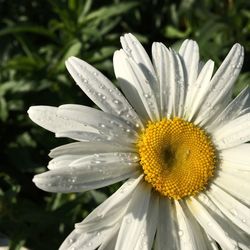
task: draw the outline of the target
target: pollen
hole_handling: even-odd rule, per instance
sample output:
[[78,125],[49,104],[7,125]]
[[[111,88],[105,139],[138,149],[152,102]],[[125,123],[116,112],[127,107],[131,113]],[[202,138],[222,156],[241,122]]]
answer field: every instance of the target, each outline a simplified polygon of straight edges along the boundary
[[146,128],[139,137],[137,142],[138,150],[140,157],[140,163],[144,173],[144,179],[153,186],[154,189],[164,196],[178,200],[188,196],[192,196],[197,194],[206,188],[215,171],[216,162],[216,151],[210,137],[204,130],[190,122],[188,122],[180,118],[176,117],[172,119],[163,119],[157,122],[149,122]]

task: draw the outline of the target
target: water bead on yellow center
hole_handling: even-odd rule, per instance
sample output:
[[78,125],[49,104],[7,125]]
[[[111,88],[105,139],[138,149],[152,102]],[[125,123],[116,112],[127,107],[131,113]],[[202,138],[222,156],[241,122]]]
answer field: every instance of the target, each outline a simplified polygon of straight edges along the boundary
[[153,188],[163,195],[175,199],[180,199],[190,195],[194,195],[205,189],[214,172],[216,164],[216,150],[210,138],[206,133],[206,132],[197,126],[180,118],[176,117],[172,119],[163,119],[157,122],[149,122],[147,128],[143,131],[138,140],[137,144],[140,157],[140,163],[143,169],[145,180],[153,186]]

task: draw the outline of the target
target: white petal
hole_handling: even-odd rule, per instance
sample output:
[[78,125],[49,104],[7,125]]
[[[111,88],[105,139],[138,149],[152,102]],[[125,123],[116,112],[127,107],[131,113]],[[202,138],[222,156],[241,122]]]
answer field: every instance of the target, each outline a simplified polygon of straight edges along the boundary
[[159,120],[159,113],[157,104],[155,96],[153,91],[148,81],[139,66],[130,58],[128,58],[124,51],[120,50],[115,52],[113,60],[114,62],[114,68],[115,74],[120,84],[120,86],[125,95],[131,104],[135,109],[140,116],[144,121],[148,121],[149,119],[154,120]]
[[81,249],[88,250],[94,250],[100,245],[109,237],[114,234],[114,227],[110,227],[106,228],[103,228],[101,232],[101,233],[97,231],[97,232],[84,233],[79,231],[75,229],[64,241],[60,247],[59,250],[83,250]]
[[168,107],[169,95],[169,89],[170,87],[168,83],[167,78],[169,74],[169,68],[170,62],[168,50],[162,43],[158,43],[154,42],[152,46],[152,58],[156,72],[158,78],[159,84],[159,94],[160,92],[159,101],[160,113],[161,117],[166,116]]
[[222,165],[221,170],[228,169],[229,169],[236,172],[239,171],[244,171],[249,172],[250,170],[250,153],[249,155],[250,149],[250,144],[246,143],[235,147],[223,150],[220,152],[221,164]]
[[121,250],[134,249],[136,246],[141,233],[144,231],[145,221],[147,217],[147,214],[149,206],[151,191],[151,187],[145,183],[141,183],[137,188],[134,193],[130,203],[127,211],[122,221],[120,229],[117,240],[116,250]]
[[81,230],[84,232],[99,231],[103,228],[110,226],[112,226],[120,221],[126,212],[129,203],[134,192],[136,188],[142,180],[142,174],[141,176],[127,180],[117,191],[100,205],[85,218],[82,222],[75,225],[76,229]]
[[222,189],[215,185],[211,185],[209,190],[207,193],[210,198],[219,209],[237,226],[247,233],[249,233],[250,231],[250,209],[228,194],[222,190]]
[[225,125],[218,129],[213,132],[214,143],[216,144],[218,149],[224,149],[236,146],[246,142],[250,140],[250,113],[248,113],[233,120],[229,122]]
[[242,66],[244,54],[243,48],[240,44],[235,44],[232,48],[227,56],[213,77],[210,83],[210,87],[207,93],[207,95],[196,119],[196,124],[200,124],[202,126],[213,117],[216,117],[218,113],[226,107],[228,103],[223,101],[225,100],[227,101],[231,95],[231,91],[234,83],[238,76]]
[[214,66],[214,62],[210,59],[203,67],[200,72],[197,79],[190,88],[192,89],[189,93],[189,95],[186,100],[186,116],[188,121],[191,121],[201,106],[204,101],[205,97],[206,97],[209,86],[210,80],[212,76]]
[[156,228],[158,220],[159,204],[159,198],[158,194],[152,193],[150,198],[149,205],[147,213],[146,218],[143,222],[144,225],[141,226],[142,229],[139,238],[137,239],[137,243],[135,248],[133,249],[138,250],[148,250],[152,249],[154,238],[156,232]]
[[184,103],[185,99],[185,92],[186,88],[185,83],[185,78],[182,61],[177,53],[172,50],[168,50],[163,44],[159,43],[154,43],[152,47],[152,53],[154,65],[159,79],[160,89],[160,101],[161,113],[162,117],[167,117],[171,114],[173,116],[181,116],[183,112]]
[[75,161],[71,163],[69,167],[66,167],[49,171],[41,174],[36,175],[33,180],[38,187],[43,190],[53,192],[80,192],[98,188],[106,186],[120,181],[130,177],[138,170],[138,164],[131,162],[120,162],[121,158],[119,155],[110,157],[107,161],[107,159],[103,162],[95,155],[90,156],[86,156],[81,159]]
[[214,183],[215,183],[224,190],[228,192],[228,193],[232,195],[236,198],[240,200],[245,204],[249,205],[250,207],[250,195],[249,197],[250,191],[250,186],[249,181],[247,181],[244,179],[239,178],[235,175],[231,175],[227,173],[220,172],[220,174],[214,179]]
[[123,140],[127,141],[134,142],[137,135],[136,130],[135,132],[136,127],[131,127],[124,121],[118,117],[111,114],[106,113],[96,109],[80,105],[63,105],[58,108],[58,114],[62,116],[86,125],[90,126],[99,131],[99,133],[113,137],[119,137],[119,140]]
[[58,115],[58,109],[57,107],[45,106],[33,106],[29,108],[28,113],[31,120],[36,123],[40,126],[54,133],[59,132],[70,130],[76,130],[90,132],[98,132],[97,130],[85,125],[67,118],[68,117]]
[[126,34],[120,38],[123,50],[126,52],[127,56],[133,59],[140,68],[143,73],[143,74],[151,86],[155,94],[159,93],[159,88],[155,71],[150,59],[147,53],[141,44],[136,38],[136,37],[131,34]]
[[52,159],[53,158],[67,154],[74,155],[80,155],[80,156],[92,154],[96,153],[115,152],[136,152],[135,147],[131,145],[132,146],[118,145],[108,141],[102,142],[98,142],[95,141],[91,142],[76,142],[63,145],[52,149],[49,155]]
[[76,155],[65,155],[58,157],[54,159],[49,162],[49,169],[54,170],[52,169],[57,169],[64,168],[65,170],[65,167],[77,169],[78,168],[89,168],[93,164],[97,164],[103,165],[101,164],[120,163],[125,163],[133,165],[133,164],[138,162],[139,161],[139,157],[137,153],[119,152],[106,152],[108,153],[103,153],[84,155],[86,156],[80,155],[82,156]]
[[[228,239],[229,243],[232,243],[234,247],[233,249],[243,249],[247,249],[248,250],[249,242],[249,235],[244,233],[240,228],[235,226],[220,210],[211,200],[205,193],[200,193],[197,197],[199,203],[200,201],[200,205],[204,207],[214,220],[215,221],[219,224]],[[213,227],[213,223],[212,222],[206,226]],[[224,249],[222,245],[220,246]]]
[[244,88],[239,95],[229,103],[227,107],[209,124],[206,128],[209,132],[213,131],[224,125],[229,121],[237,118],[245,113],[250,113],[250,109],[249,112],[246,112],[248,107],[250,106],[250,91],[249,87]]
[[218,242],[223,249],[234,249],[237,245],[237,243],[235,242],[227,236],[225,231],[223,229],[213,217],[205,208],[202,204],[195,199],[191,198],[186,201],[186,203],[193,215],[208,234],[214,239]]
[[176,211],[176,215],[178,230],[179,241],[181,250],[195,250],[206,249],[206,245],[205,240],[202,233],[201,234],[201,229],[192,215],[187,208],[185,204],[180,205],[181,203],[182,202],[175,201]]
[[110,236],[105,239],[105,240],[98,249],[99,250],[108,250],[115,249],[115,246],[119,230],[119,226],[115,227],[112,234],[110,234]]
[[114,141],[112,137],[111,136],[103,135],[96,133],[87,132],[81,131],[67,131],[63,132],[60,132],[56,133],[56,137],[61,138],[61,137],[70,138],[77,141],[88,141],[92,142],[94,141],[101,142],[110,141]]
[[76,160],[80,159],[83,156],[78,155],[74,155],[64,154],[66,155],[62,155],[51,160],[48,165],[48,169],[51,169],[49,170],[64,168],[70,165],[70,163],[71,163]]
[[156,249],[158,250],[162,250],[166,249],[166,245],[168,250],[175,250],[180,249],[179,244],[178,236],[177,227],[175,223],[176,219],[174,214],[175,208],[173,204],[171,204],[170,200],[169,200],[164,197],[160,197],[159,206],[159,213],[156,238]]
[[187,77],[188,91],[187,98],[189,97],[189,93],[193,92],[192,91],[192,86],[195,82],[197,78],[198,73],[199,61],[199,50],[198,46],[196,42],[192,40],[185,40],[181,46],[179,52],[183,59],[185,66]]
[[127,101],[120,92],[107,78],[94,68],[85,62],[79,59],[74,57],[70,57],[65,63],[68,70],[76,82],[80,87],[89,97],[94,102],[104,111],[115,115],[120,117],[126,121],[130,122],[136,126],[140,126],[141,122],[139,118]]
[[[94,167],[100,168],[100,165],[103,165],[115,163],[133,165],[139,161],[139,157],[137,153],[116,152],[115,152],[111,152],[113,153],[103,153],[91,155],[84,156],[74,161],[69,166],[75,169],[85,167],[87,166],[87,168],[91,167],[93,171]],[[95,165],[90,165],[93,164]]]

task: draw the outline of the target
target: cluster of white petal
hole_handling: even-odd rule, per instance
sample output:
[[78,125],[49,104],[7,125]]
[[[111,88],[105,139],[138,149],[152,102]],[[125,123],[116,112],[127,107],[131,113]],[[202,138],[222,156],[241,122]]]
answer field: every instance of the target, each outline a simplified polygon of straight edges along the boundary
[[[119,250],[136,249],[149,249],[153,247],[158,250],[172,249],[191,250],[219,249],[218,245],[223,249],[250,249],[250,153],[250,147],[247,143],[250,139],[250,93],[248,88],[244,89],[234,100],[231,96],[233,85],[239,74],[243,61],[243,48],[236,43],[214,75],[214,62],[210,60],[205,63],[200,63],[198,44],[191,40],[184,41],[178,52],[166,48],[162,43],[154,43],[152,47],[152,62],[142,46],[132,34],[126,34],[121,39],[122,49],[114,53],[114,71],[124,96],[109,80],[93,67],[78,58],[72,57],[67,60],[66,67],[78,85],[102,111],[85,106],[75,105],[63,105],[59,107],[37,106],[30,108],[28,112],[31,119],[41,126],[55,133],[57,137],[67,137],[78,141],[53,149],[50,154],[49,171],[34,177],[35,184],[43,190],[53,192],[81,192],[106,186],[123,180],[127,180],[116,192],[98,207],[80,223],[76,224],[75,229],[62,244],[60,250],[97,249],[115,249]],[[201,127],[210,134],[218,152],[219,164],[216,169],[216,175],[208,188],[197,196],[177,201],[173,201],[159,195],[144,180],[135,143],[141,130],[149,120],[156,121],[165,117],[172,118],[176,115]]]

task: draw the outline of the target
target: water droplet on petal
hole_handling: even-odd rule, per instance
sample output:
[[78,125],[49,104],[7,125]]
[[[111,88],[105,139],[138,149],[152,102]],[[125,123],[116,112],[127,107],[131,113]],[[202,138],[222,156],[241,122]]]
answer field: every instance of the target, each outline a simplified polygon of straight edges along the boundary
[[179,230],[178,233],[179,236],[183,236],[184,234],[185,233],[181,230]]
[[210,227],[213,225],[211,224],[213,223],[209,222],[206,224]]

